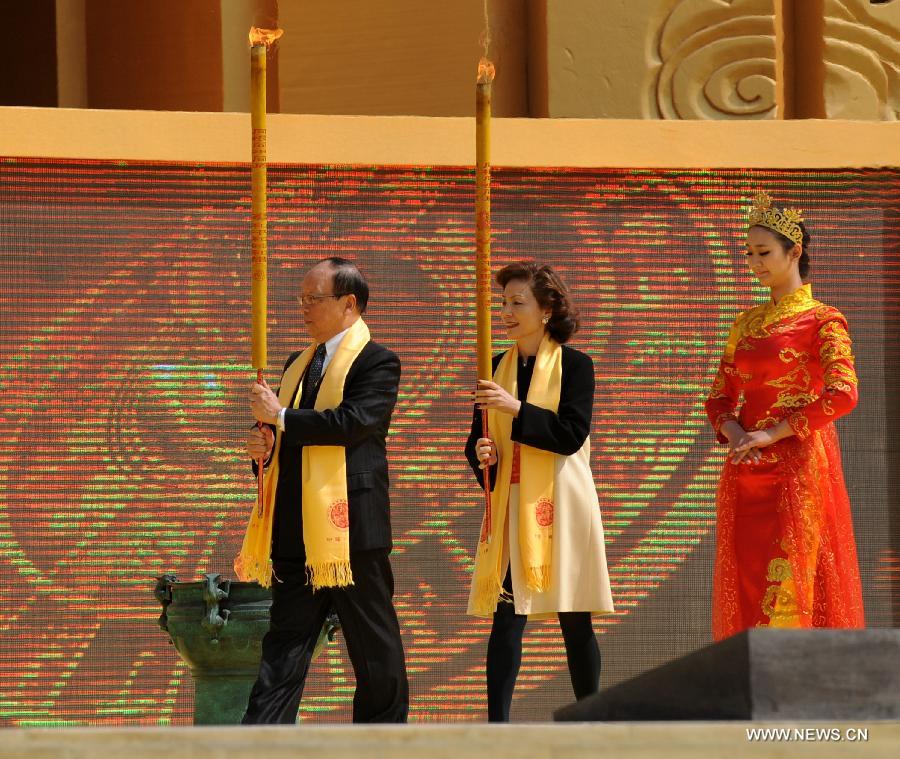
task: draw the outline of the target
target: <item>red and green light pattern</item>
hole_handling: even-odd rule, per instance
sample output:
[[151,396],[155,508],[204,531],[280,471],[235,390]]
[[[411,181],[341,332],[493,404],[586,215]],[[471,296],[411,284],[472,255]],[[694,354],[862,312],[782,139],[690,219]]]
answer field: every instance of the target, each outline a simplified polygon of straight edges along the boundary
[[[170,571],[184,581],[230,570],[257,489],[242,447],[251,422],[246,395],[250,380],[250,178],[247,166],[36,160],[0,160],[0,570],[0,725],[185,724],[191,721],[192,689],[189,672],[158,627],[153,577]],[[748,202],[760,188],[770,191],[778,203],[803,208],[811,231],[814,293],[849,316],[861,383],[861,406],[839,425],[855,514],[869,624],[890,626],[898,613],[897,495],[900,292],[900,180],[896,171],[681,171],[494,169],[492,257],[496,266],[525,257],[552,262],[567,280],[584,320],[573,344],[593,356],[597,377],[592,449],[618,614],[596,621],[604,658],[604,686],[709,642],[709,592],[717,475],[722,458],[701,409],[732,318],[767,295],[751,281],[741,252]],[[414,721],[485,719],[483,662],[488,624],[463,613],[483,500],[461,453],[469,427],[475,370],[474,173],[470,168],[281,166],[269,170],[269,381],[275,384],[283,358],[305,344],[295,299],[303,271],[319,258],[338,254],[354,259],[370,279],[372,294],[367,320],[375,339],[399,352],[404,377],[390,437],[396,600],[407,651]],[[543,719],[571,698],[561,636],[554,622],[529,625],[514,712],[515,719]],[[313,666],[300,715],[310,721],[348,721],[354,680],[342,643],[334,643]],[[496,350],[505,345],[495,318]]]

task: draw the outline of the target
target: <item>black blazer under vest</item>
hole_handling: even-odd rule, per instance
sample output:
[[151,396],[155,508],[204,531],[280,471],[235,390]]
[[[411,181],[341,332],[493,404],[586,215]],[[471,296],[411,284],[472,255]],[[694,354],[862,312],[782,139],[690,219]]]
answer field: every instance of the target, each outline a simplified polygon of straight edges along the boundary
[[[595,389],[595,378],[593,362],[590,356],[567,345],[562,345],[562,370],[560,399],[557,413],[530,404],[526,400],[534,369],[534,358],[517,368],[517,383],[518,399],[522,401],[520,413],[512,422],[511,439],[516,442],[562,455],[572,455],[580,449],[590,433]],[[465,447],[465,454],[480,486],[483,487],[483,472],[480,468],[476,452],[476,442],[481,436],[481,411],[476,407],[473,413],[472,425]],[[504,353],[494,355],[492,365],[495,373]],[[494,487],[498,469],[496,465],[491,468],[491,485]]]

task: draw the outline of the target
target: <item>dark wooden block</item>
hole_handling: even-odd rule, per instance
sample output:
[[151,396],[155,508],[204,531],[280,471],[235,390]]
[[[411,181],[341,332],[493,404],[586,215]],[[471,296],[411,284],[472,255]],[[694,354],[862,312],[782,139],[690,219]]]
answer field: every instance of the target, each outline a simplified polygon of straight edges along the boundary
[[585,699],[555,711],[555,721],[675,720],[741,720],[850,719],[883,720],[900,718],[900,629],[832,630],[786,630],[762,628],[750,630],[701,649]]

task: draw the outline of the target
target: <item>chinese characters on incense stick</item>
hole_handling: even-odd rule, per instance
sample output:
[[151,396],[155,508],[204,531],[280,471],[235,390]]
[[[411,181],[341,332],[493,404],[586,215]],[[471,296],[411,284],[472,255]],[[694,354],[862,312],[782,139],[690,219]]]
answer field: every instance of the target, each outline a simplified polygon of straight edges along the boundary
[[[491,269],[490,254],[491,232],[490,205],[490,138],[492,81],[495,73],[494,66],[486,56],[479,61],[476,85],[476,261],[475,266],[476,280],[477,378],[483,380],[492,380],[491,299]],[[489,470],[485,469],[485,512],[483,536],[485,541],[490,541],[492,513]],[[486,410],[482,410],[482,437],[489,436]]]
[[[266,78],[267,53],[269,48],[282,34],[282,29],[271,30],[252,27],[249,34],[251,65],[251,303],[251,364],[257,371],[257,381],[262,383],[264,370],[267,364],[267,201]],[[261,514],[263,506],[263,461],[259,460],[258,468],[257,508]]]

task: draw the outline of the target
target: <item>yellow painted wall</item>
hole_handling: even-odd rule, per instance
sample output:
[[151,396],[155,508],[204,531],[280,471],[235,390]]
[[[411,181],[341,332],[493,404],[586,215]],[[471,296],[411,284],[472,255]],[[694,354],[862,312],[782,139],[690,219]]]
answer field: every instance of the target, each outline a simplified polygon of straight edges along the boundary
[[[474,114],[474,81],[481,50],[479,40],[483,26],[483,0],[454,0],[450,2],[424,2],[420,0],[391,0],[385,3],[368,0],[308,0],[279,4],[279,25],[286,30],[279,47],[282,112],[346,114],[405,114],[443,116]],[[527,37],[525,0],[491,0],[492,56],[498,69],[493,106],[495,115],[520,116],[528,114],[525,46]]]
[[[700,121],[540,119],[495,119],[492,130],[492,161],[497,166],[539,166],[695,168],[710,167],[763,168],[900,167],[900,123],[816,120],[748,122],[744,121]],[[0,108],[0,156],[190,161],[195,162],[249,162],[250,153],[250,123],[249,114],[21,108]],[[274,163],[317,163],[411,165],[472,165],[474,161],[474,119],[446,117],[309,116],[278,114],[269,116],[269,160]]]
[[119,0],[89,0],[86,4],[85,33],[87,48],[87,94],[89,106],[93,108],[150,108],[164,110],[218,111],[222,109],[222,92],[221,19],[219,3],[208,0],[154,0],[150,2],[123,2]]
[[726,4],[717,0],[548,0],[549,113],[550,117],[705,119],[748,118],[773,118],[775,100],[774,0],[735,0]]
[[[497,74],[493,112],[500,116],[656,119],[771,119],[776,117],[776,58],[789,49],[788,70],[778,83],[794,104],[780,116],[897,120],[900,115],[900,1],[876,7],[861,0],[488,0]],[[155,0],[146,3],[115,0],[56,0],[56,29],[42,32],[56,37],[58,101],[61,106],[80,107],[246,111],[249,68],[245,34],[258,15],[276,11],[285,35],[269,63],[270,110],[291,113],[448,116],[470,115],[473,110],[473,83],[483,25],[483,0],[282,0]],[[776,46],[776,11],[780,20],[793,13],[799,20],[791,44]],[[810,9],[824,17],[823,31],[811,31]],[[33,69],[5,72],[17,82]]]
[[881,6],[871,6],[867,0],[825,0],[825,109],[828,118],[844,118],[897,120],[900,116],[900,1]]

